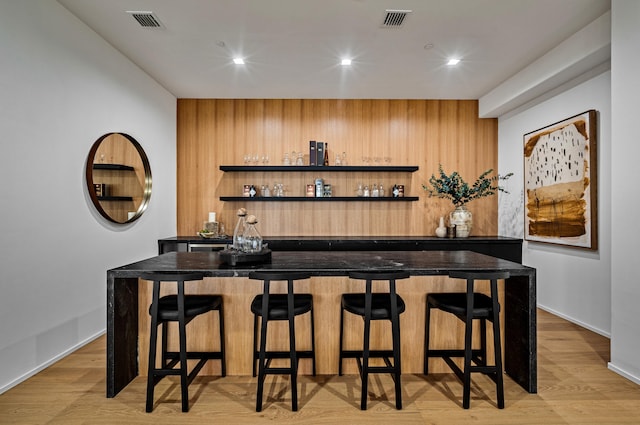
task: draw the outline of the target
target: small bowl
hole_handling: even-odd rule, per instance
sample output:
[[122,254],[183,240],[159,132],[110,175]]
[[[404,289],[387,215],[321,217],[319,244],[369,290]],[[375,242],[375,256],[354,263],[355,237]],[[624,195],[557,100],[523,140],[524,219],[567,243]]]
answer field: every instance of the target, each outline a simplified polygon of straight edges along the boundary
[[213,232],[198,232],[198,235],[204,238],[212,238],[216,236],[217,235]]

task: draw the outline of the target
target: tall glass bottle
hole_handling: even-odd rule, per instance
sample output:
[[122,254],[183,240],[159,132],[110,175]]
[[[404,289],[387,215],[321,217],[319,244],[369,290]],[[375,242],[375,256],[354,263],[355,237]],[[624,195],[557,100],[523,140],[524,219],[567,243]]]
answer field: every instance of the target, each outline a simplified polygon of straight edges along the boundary
[[243,237],[243,241],[244,247],[243,251],[247,253],[260,253],[262,250],[262,237],[258,231],[255,226],[257,223],[257,219],[254,215],[249,215],[246,220],[246,228]]
[[243,251],[243,238],[245,230],[246,224],[246,217],[247,213],[245,208],[240,208],[237,212],[238,220],[234,230],[233,237],[233,248],[238,251]]

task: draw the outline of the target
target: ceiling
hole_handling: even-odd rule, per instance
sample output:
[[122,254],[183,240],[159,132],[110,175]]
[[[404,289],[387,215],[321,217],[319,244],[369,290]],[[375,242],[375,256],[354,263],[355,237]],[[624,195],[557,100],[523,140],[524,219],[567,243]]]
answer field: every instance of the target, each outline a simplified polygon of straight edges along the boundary
[[[610,0],[179,0],[57,0],[66,8],[178,98],[359,98],[382,99],[478,99],[579,30],[610,9]],[[161,28],[144,28],[126,11],[150,11],[161,22]],[[387,10],[410,10],[401,26],[388,28],[381,26]],[[461,61],[456,67],[445,65],[449,57],[459,57]],[[231,60],[236,56],[244,57],[246,65],[235,65]],[[350,68],[339,64],[343,57],[353,58]]]

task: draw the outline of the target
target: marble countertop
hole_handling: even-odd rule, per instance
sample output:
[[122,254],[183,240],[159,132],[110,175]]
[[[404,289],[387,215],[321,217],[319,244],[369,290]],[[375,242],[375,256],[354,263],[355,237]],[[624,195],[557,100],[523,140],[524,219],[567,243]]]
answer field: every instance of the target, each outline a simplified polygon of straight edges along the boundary
[[109,276],[116,278],[137,277],[141,272],[162,271],[197,271],[204,272],[205,276],[218,277],[247,276],[251,270],[302,271],[318,276],[343,276],[352,271],[386,270],[399,269],[408,271],[413,275],[443,275],[452,270],[494,271],[499,270],[509,271],[514,275],[525,276],[535,274],[535,269],[510,261],[470,251],[273,251],[271,262],[262,264],[242,264],[233,267],[223,263],[217,252],[171,252],[113,269],[108,271]]

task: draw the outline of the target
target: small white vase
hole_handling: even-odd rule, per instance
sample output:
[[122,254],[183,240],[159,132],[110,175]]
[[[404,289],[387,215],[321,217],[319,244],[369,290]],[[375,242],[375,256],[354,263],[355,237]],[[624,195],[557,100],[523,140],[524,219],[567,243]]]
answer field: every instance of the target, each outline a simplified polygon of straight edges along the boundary
[[469,236],[472,228],[472,213],[467,209],[465,205],[463,205],[455,208],[450,214],[450,224],[456,226],[456,237],[464,238]]
[[447,232],[447,230],[445,226],[444,225],[444,217],[440,217],[439,221],[439,225],[435,230],[436,236],[440,238],[444,238],[446,236]]

